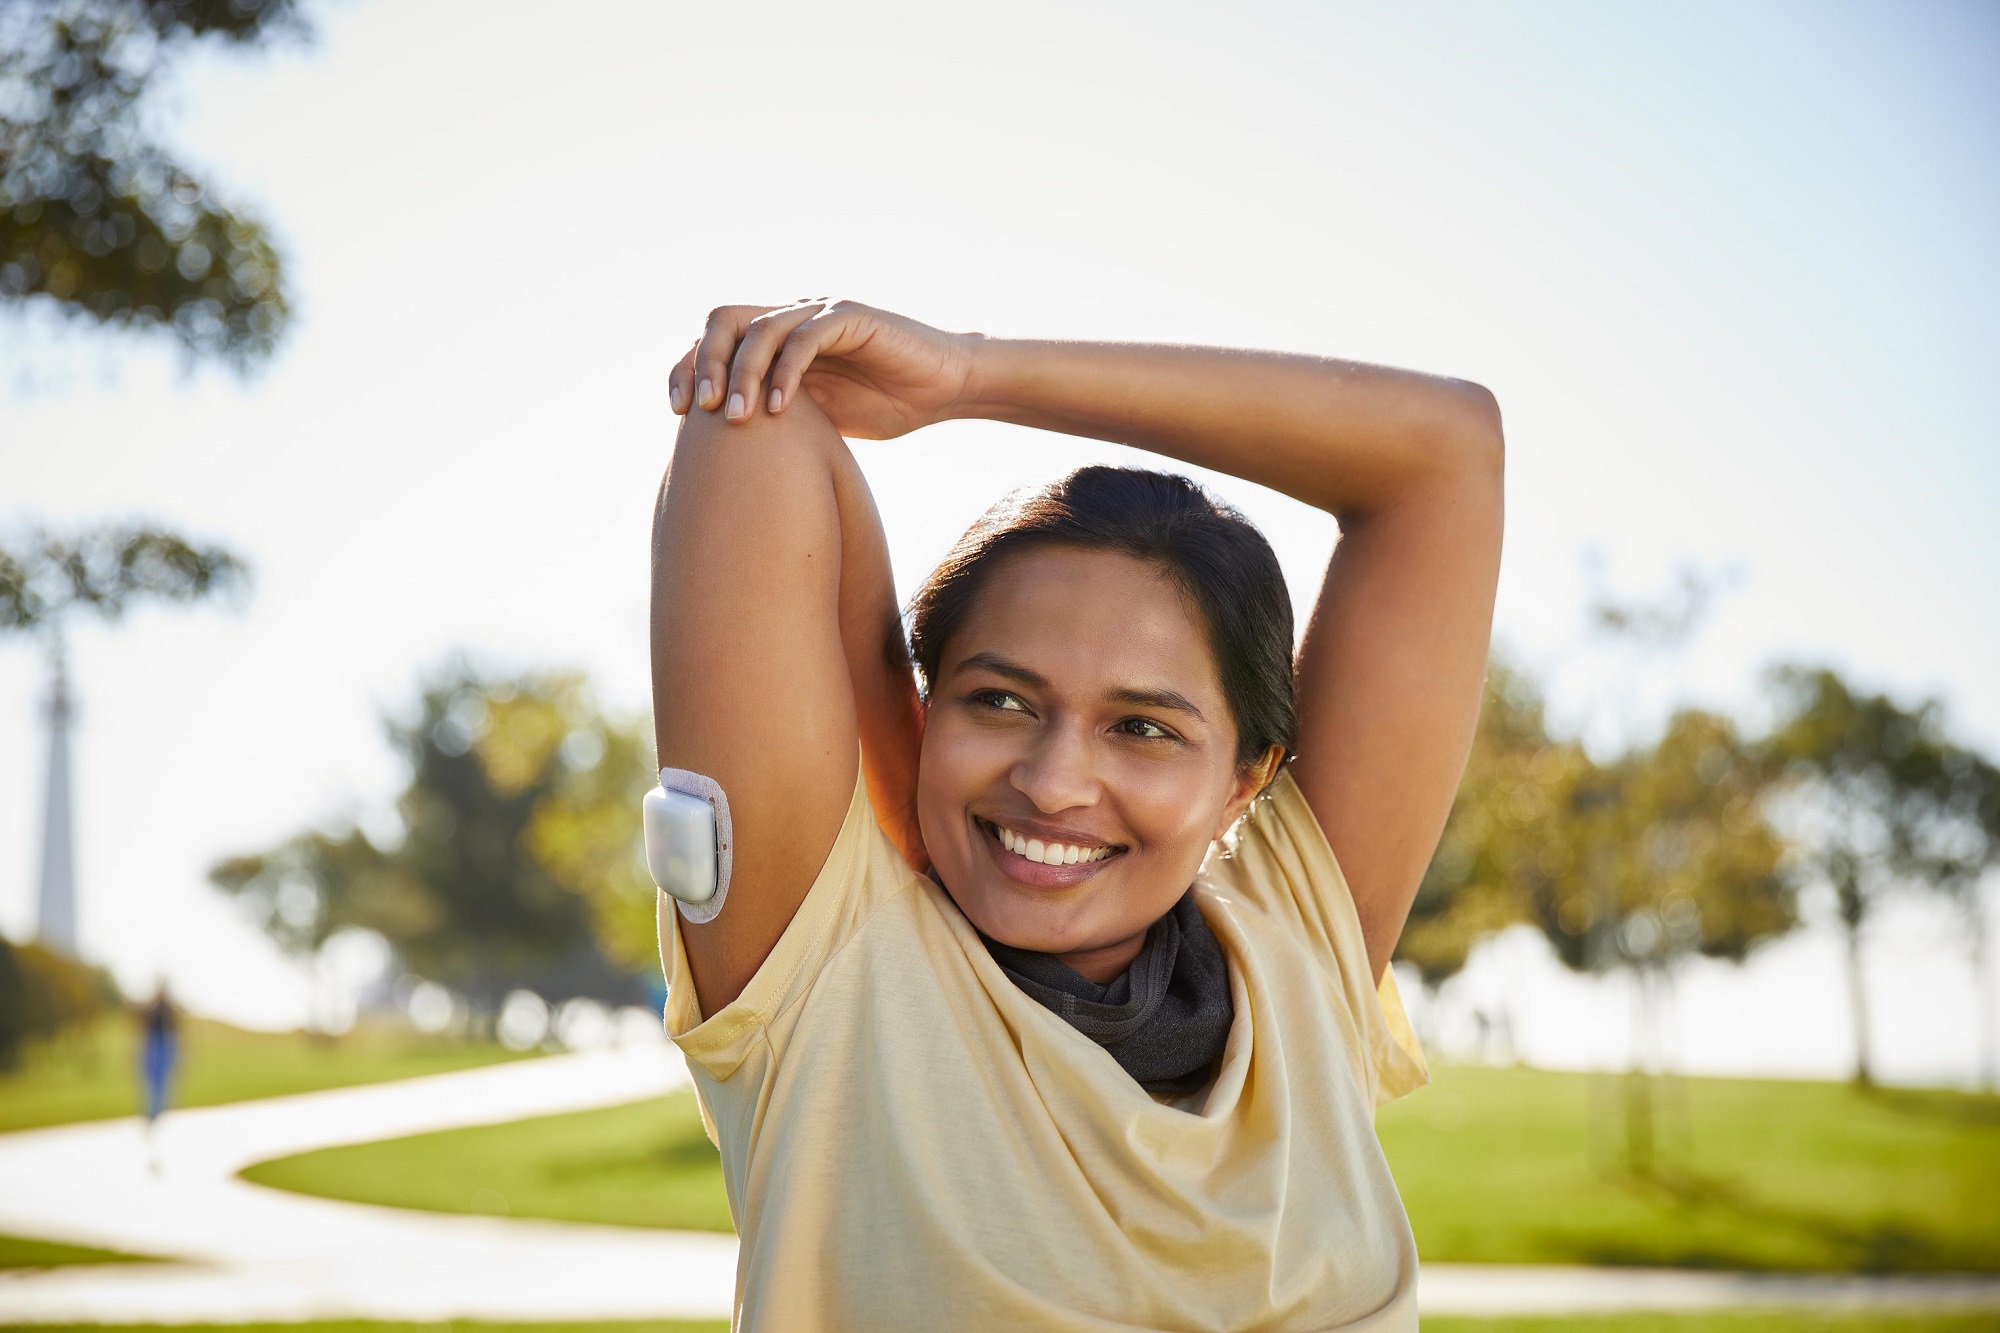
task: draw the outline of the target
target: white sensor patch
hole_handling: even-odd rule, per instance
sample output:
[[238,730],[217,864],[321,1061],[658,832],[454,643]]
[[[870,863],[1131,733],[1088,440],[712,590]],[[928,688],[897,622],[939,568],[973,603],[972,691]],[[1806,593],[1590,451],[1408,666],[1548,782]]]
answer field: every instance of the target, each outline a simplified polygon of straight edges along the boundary
[[647,793],[643,805],[644,850],[648,869],[657,886],[676,900],[679,911],[687,921],[699,924],[713,920],[723,908],[733,861],[733,834],[726,796],[719,784],[705,775],[673,768],[661,768],[658,787]]

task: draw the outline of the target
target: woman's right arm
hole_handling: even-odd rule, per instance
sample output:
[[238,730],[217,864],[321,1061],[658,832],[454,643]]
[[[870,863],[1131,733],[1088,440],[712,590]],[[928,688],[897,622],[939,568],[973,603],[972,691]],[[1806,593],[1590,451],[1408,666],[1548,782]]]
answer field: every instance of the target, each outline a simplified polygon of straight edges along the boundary
[[809,399],[778,417],[759,412],[734,422],[719,412],[692,411],[683,422],[657,502],[652,551],[651,646],[656,740],[661,764],[705,774],[719,783],[729,800],[735,842],[728,905],[712,922],[679,925],[702,1014],[711,1015],[739,995],[789,924],[835,841],[855,787],[858,741],[866,741],[869,788],[886,830],[912,856],[917,722],[915,689],[902,643],[884,534],[865,482],[843,439]]
[[719,405],[728,386],[727,416],[766,407],[782,415],[809,396],[847,433],[883,438],[954,416],[977,416],[1133,445],[1282,491],[1335,516],[1343,530],[1297,660],[1299,727],[1295,776],[1350,885],[1376,978],[1385,970],[1463,773],[1481,697],[1502,543],[1505,447],[1493,395],[1464,382],[1322,357],[1205,347],[1000,340],[950,333],[856,303],[808,302],[764,321],[770,334],[746,339],[733,361],[708,342],[676,371],[679,394]]

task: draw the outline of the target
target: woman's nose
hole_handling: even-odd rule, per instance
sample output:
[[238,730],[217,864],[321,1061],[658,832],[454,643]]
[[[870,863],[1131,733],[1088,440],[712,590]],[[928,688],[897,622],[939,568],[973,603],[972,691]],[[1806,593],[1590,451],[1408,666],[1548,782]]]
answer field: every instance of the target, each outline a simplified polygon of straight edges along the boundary
[[1010,780],[1045,815],[1095,804],[1101,791],[1088,740],[1076,727],[1056,726],[1043,731],[1027,754],[1014,766]]

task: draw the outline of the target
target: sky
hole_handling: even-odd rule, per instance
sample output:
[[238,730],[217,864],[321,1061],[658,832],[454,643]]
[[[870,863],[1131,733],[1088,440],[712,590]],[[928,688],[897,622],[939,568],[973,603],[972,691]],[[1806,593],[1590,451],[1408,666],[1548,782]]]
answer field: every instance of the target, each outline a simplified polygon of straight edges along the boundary
[[[496,667],[581,667],[614,710],[646,708],[645,575],[649,509],[673,432],[664,378],[713,305],[832,294],[986,334],[1251,345],[1404,365],[1481,381],[1498,395],[1508,432],[1508,531],[1495,633],[1503,650],[1549,679],[1556,718],[1607,748],[1689,701],[1759,718],[1761,672],[1778,660],[1826,662],[1905,699],[1941,698],[1960,737],[2000,755],[2000,244],[2000,10],[1988,4],[1020,4],[969,11],[927,4],[720,6],[327,0],[308,46],[196,55],[154,108],[160,132],[275,231],[297,313],[280,353],[250,380],[182,364],[171,349],[30,316],[0,319],[0,532],[142,514],[242,551],[256,576],[240,608],[150,613],[73,633],[82,941],[133,989],[164,972],[193,1007],[256,1025],[299,1021],[307,985],[205,881],[214,860],[345,819],[380,828],[402,777],[381,726],[453,652]],[[883,512],[905,596],[969,520],[1006,489],[1130,451],[991,423],[957,422],[856,450]],[[1830,939],[1810,933],[1682,988],[1693,1064],[1839,1073],[1849,1049]],[[1915,907],[1886,919],[1872,947],[1888,1071],[1905,1079],[1967,1077],[1973,1002],[1950,919]],[[42,661],[19,641],[0,645],[0,931],[32,934],[42,764]],[[1613,1002],[1579,1025],[1571,985],[1517,937],[1479,960],[1459,1004],[1515,1002],[1540,1059],[1587,1063],[1622,1040]],[[1588,637],[1589,569],[1618,596],[1652,597],[1693,567],[1726,589],[1680,652],[1634,664]],[[1335,537],[1331,519],[1234,479],[1206,477],[1272,537],[1302,609]],[[1792,1015],[1745,1045],[1741,1011]]]

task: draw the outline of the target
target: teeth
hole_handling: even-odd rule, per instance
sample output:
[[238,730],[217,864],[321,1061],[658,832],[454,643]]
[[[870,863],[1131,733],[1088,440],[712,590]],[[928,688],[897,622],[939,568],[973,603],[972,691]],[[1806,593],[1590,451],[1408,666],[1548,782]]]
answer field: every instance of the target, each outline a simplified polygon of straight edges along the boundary
[[1054,865],[1064,865],[1096,862],[1108,855],[1111,849],[1107,847],[1091,848],[1032,839],[1003,827],[994,825],[999,839],[1007,849],[1033,862]]

